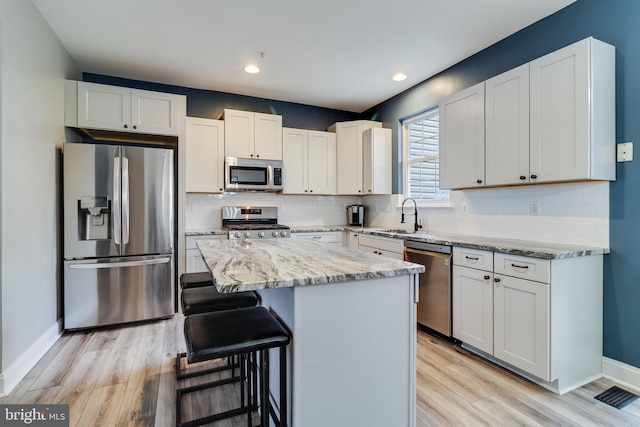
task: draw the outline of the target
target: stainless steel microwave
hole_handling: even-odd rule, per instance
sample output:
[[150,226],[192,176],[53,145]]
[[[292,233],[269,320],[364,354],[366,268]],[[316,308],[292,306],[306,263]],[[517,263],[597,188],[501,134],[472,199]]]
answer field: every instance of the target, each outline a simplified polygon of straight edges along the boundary
[[250,159],[231,157],[226,157],[225,162],[225,191],[233,192],[242,191],[269,191],[274,192],[281,191],[283,187],[283,162],[279,160]]

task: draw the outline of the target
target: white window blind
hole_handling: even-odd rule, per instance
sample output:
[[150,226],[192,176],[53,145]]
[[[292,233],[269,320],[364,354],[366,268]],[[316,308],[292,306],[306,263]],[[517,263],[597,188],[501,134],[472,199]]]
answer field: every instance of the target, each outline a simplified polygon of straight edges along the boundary
[[405,196],[420,200],[449,200],[449,190],[440,190],[439,185],[439,113],[437,108],[408,119],[403,122],[404,134],[406,140],[404,153],[405,175]]

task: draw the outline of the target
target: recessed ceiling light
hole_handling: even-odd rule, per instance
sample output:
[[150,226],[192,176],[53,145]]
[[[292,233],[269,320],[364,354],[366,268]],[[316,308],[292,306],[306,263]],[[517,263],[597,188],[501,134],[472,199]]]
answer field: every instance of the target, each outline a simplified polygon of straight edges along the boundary
[[243,69],[248,73],[254,74],[260,72],[260,68],[257,66],[253,64],[249,65],[248,65]]
[[393,78],[394,81],[403,81],[407,79],[407,76],[403,73],[398,73],[394,75]]

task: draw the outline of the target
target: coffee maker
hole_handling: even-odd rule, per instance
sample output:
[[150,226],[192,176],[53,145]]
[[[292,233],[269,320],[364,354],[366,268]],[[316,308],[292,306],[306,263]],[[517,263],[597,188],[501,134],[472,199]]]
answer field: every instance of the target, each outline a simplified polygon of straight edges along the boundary
[[364,205],[350,205],[346,207],[347,211],[347,224],[351,226],[364,226]]

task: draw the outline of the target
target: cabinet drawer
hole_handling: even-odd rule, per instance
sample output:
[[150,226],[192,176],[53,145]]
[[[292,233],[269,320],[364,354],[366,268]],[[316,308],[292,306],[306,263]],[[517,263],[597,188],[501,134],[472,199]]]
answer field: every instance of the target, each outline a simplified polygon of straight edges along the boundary
[[544,283],[550,283],[550,260],[511,255],[507,254],[497,253],[494,256],[494,269],[495,273],[511,276]]
[[453,250],[453,264],[488,271],[493,271],[493,252],[466,248],[454,247]]
[[292,237],[296,238],[300,238],[323,242],[328,243],[337,243],[342,244],[342,231],[337,231],[335,232],[308,232],[292,233]]
[[382,237],[363,234],[359,234],[359,246],[366,246],[388,251],[400,253],[404,253],[404,241],[401,239],[388,238]]

